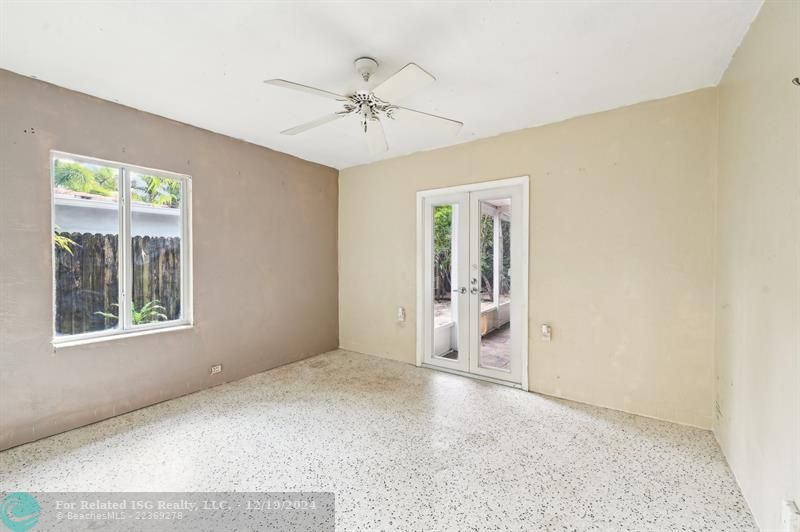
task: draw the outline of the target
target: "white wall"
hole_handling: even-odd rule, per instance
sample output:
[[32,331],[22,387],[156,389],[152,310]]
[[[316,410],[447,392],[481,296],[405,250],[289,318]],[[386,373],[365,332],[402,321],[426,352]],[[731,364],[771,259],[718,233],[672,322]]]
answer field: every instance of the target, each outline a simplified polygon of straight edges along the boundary
[[795,498],[800,505],[800,89],[789,81],[800,74],[800,2],[766,1],[720,83],[719,122],[718,244],[716,306],[716,362],[718,414],[714,430],[754,515],[763,531],[780,531],[781,500]]

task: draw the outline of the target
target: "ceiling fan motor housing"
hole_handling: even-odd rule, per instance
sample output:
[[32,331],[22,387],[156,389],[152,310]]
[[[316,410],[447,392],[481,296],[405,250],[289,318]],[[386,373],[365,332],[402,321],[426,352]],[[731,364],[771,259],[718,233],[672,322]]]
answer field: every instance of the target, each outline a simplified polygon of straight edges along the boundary
[[386,118],[393,119],[396,106],[382,100],[369,91],[358,91],[349,96],[344,104],[344,114],[353,114],[362,116],[362,124],[366,129],[366,124],[368,120],[377,120],[381,118]]

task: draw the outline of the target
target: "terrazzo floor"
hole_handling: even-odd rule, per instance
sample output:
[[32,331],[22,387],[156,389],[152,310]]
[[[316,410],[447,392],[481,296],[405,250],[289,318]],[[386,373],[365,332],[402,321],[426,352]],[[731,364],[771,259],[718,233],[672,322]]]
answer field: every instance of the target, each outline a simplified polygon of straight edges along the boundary
[[515,389],[345,351],[334,351],[238,381],[160,404],[0,453],[0,490],[35,491],[335,491],[337,530],[715,531],[753,531],[757,529],[711,432],[523,392]]

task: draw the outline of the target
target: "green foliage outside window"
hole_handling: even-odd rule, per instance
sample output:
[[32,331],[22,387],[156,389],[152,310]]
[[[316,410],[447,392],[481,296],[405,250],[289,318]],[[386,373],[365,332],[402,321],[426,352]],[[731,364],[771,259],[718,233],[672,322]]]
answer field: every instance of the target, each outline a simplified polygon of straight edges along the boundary
[[448,205],[434,207],[433,261],[434,267],[434,297],[437,299],[450,299],[451,287],[452,236],[452,206]]
[[500,294],[510,294],[510,287],[511,281],[510,276],[511,258],[510,223],[509,221],[501,220],[501,237],[503,253],[502,256],[502,262],[500,274]]
[[481,275],[482,279],[481,290],[482,299],[486,299],[490,301],[493,299],[493,283],[494,261],[494,220],[492,216],[481,214],[480,238],[481,264]]
[[157,176],[147,175],[142,175],[132,180],[131,191],[131,196],[134,201],[140,201],[156,205],[178,208],[180,201],[181,184],[179,180],[165,178]]
[[55,185],[80,193],[87,193],[105,196],[112,196],[118,193],[118,180],[114,170],[107,167],[97,167],[93,170],[89,167],[80,163],[55,160]]
[[76,242],[70,238],[64,235],[59,234],[54,231],[54,237],[53,235],[54,244],[56,247],[61,249],[72,255],[74,254],[71,246],[79,246]]
[[[437,300],[450,299],[451,289],[452,240],[453,209],[451,205],[443,205],[434,207],[433,242],[434,296]],[[494,220],[492,216],[482,215],[480,227],[481,275],[482,281],[481,288],[483,298],[493,299],[494,241]],[[501,293],[508,293],[510,286],[510,223],[506,221],[501,221],[501,244],[504,250],[500,274],[500,285]]]
[[[117,170],[111,168],[61,160],[56,160],[54,181],[56,186],[65,188],[76,192],[110,197],[117,196],[119,187]],[[144,202],[154,205],[177,208],[180,204],[181,184],[179,180],[150,175],[137,175],[135,179],[131,179],[131,200]]]
[[[143,304],[141,308],[137,309],[134,303],[131,306],[131,316],[133,325],[137,325],[160,321],[169,320],[168,316],[163,312],[167,309],[160,305],[158,300],[153,300]],[[108,312],[98,312],[96,314],[112,320],[118,320],[118,315]],[[113,307],[118,307],[118,304],[112,304]]]

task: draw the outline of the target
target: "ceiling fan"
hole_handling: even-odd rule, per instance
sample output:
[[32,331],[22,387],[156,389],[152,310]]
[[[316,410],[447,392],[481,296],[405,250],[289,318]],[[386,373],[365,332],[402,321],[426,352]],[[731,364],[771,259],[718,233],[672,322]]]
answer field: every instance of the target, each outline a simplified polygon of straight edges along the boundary
[[368,57],[360,57],[355,62],[355,67],[363,81],[362,87],[351,94],[344,95],[280,79],[265,80],[266,84],[287,88],[338,101],[343,105],[343,109],[310,122],[287,129],[280,133],[287,135],[295,135],[347,116],[357,116],[365,135],[370,152],[376,154],[387,151],[388,147],[383,127],[381,121],[387,119],[415,120],[429,129],[436,128],[454,135],[458,133],[463,123],[455,120],[400,106],[396,102],[436,80],[433,76],[414,63],[410,63],[377,86],[370,88],[370,79],[378,67],[378,61]]

